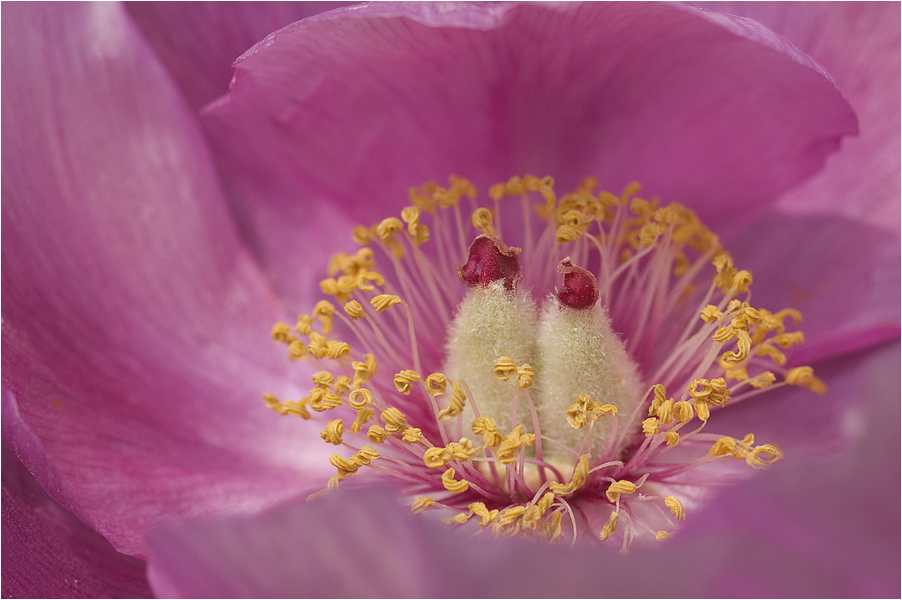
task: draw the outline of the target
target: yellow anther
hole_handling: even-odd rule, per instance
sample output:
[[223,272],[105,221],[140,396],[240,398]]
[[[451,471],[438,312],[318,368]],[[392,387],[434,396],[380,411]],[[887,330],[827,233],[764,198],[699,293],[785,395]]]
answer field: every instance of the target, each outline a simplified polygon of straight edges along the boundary
[[328,349],[327,344],[328,342],[325,337],[314,331],[310,333],[310,342],[308,346],[308,352],[316,358],[321,360]]
[[589,465],[587,455],[581,455],[579,461],[575,467],[570,482],[567,484],[552,482],[549,486],[550,491],[559,496],[565,496],[572,493],[584,485],[588,477]]
[[517,371],[518,375],[517,384],[522,390],[530,387],[534,384],[535,372],[532,366],[528,364],[522,364]]
[[480,517],[480,521],[479,526],[484,528],[490,525],[498,516],[499,512],[497,509],[489,511],[483,502],[473,502],[468,507],[472,514]]
[[822,394],[826,392],[826,386],[822,380],[814,376],[812,368],[808,365],[791,369],[786,375],[785,380],[791,385],[806,387],[818,393]]
[[665,425],[671,425],[673,422],[674,399],[668,399],[659,406],[656,412],[659,420]]
[[483,229],[492,228],[493,220],[493,215],[489,209],[482,207],[474,211],[471,218],[473,226],[479,229]]
[[712,338],[715,342],[725,342],[735,337],[735,329],[730,325],[719,328],[713,335]]
[[364,361],[352,361],[352,367],[355,372],[352,384],[354,388],[358,387],[373,377],[376,373],[376,360],[374,354],[364,354]]
[[290,358],[297,360],[303,357],[307,354],[308,350],[307,346],[303,344],[300,340],[295,339],[290,342],[288,349]]
[[380,458],[379,454],[376,450],[369,446],[363,446],[354,457],[353,457],[358,464],[364,466],[369,464],[373,460]]
[[658,541],[662,541],[667,539],[671,537],[672,534],[668,532],[661,530],[662,531],[657,531],[655,535],[655,539]]
[[360,225],[353,227],[352,233],[352,237],[354,242],[360,245],[364,245],[368,243],[372,240],[372,235],[371,231],[367,227]]
[[490,187],[488,191],[489,197],[494,200],[499,200],[506,195],[506,183],[498,183]]
[[517,176],[512,176],[506,184],[506,190],[508,195],[520,195],[526,193],[526,188],[524,183],[522,179]]
[[423,224],[418,224],[413,232],[414,242],[417,246],[419,246],[425,243],[430,239],[430,235],[429,230],[427,226]]
[[678,446],[680,442],[680,437],[678,432],[672,431],[668,431],[664,433],[666,445],[670,447],[674,447]]
[[401,218],[408,226],[408,232],[411,236],[416,234],[416,228],[419,222],[420,214],[420,209],[415,206],[408,206],[401,210]]
[[804,333],[798,330],[797,332],[785,333],[775,335],[770,341],[780,347],[780,348],[787,349],[794,345],[804,343]]
[[379,312],[383,312],[392,306],[401,302],[401,299],[396,295],[383,294],[374,297],[370,302],[373,307]]
[[514,377],[517,373],[517,366],[511,358],[506,356],[501,356],[495,361],[493,369],[496,377],[502,381],[507,381]]
[[601,405],[595,401],[590,401],[590,397],[586,394],[580,394],[577,398],[577,402],[569,407],[566,413],[568,424],[575,429],[582,428],[592,421],[597,421],[606,414],[611,413],[616,416],[616,407],[612,405]]
[[383,286],[385,283],[384,277],[380,273],[372,271],[365,271],[358,274],[354,280],[354,286],[362,291],[373,291],[376,286]]
[[694,414],[692,406],[688,401],[681,401],[674,404],[673,411],[674,417],[681,423],[686,423],[692,420]]
[[747,445],[751,446],[750,445],[754,444],[755,440],[755,437],[753,433],[749,433],[745,435],[741,441],[741,443]]
[[733,352],[727,352],[722,355],[722,361],[729,365],[737,364],[747,359],[750,353],[751,345],[751,340],[747,331],[739,329],[741,330],[736,331],[737,343],[737,351]]
[[652,417],[647,419],[642,422],[642,430],[646,437],[660,433],[660,429],[661,423],[656,417]]
[[397,390],[405,395],[409,395],[411,390],[411,385],[412,383],[420,380],[420,375],[416,371],[410,370],[404,370],[395,375],[393,380]]
[[344,309],[347,315],[353,320],[358,320],[364,316],[364,312],[362,307],[359,302],[355,300],[351,300],[344,305]]
[[559,511],[552,515],[550,522],[544,522],[540,531],[542,538],[553,544],[559,540],[562,534],[562,524],[563,512]]
[[323,300],[317,303],[314,308],[313,315],[321,320],[323,332],[327,334],[331,332],[332,322],[332,317],[335,311],[335,307],[329,301]]
[[664,500],[665,505],[669,508],[674,516],[678,520],[684,520],[686,515],[685,516],[685,511],[680,501],[676,498],[672,496],[666,496]]
[[732,275],[731,288],[738,293],[746,293],[753,281],[752,274],[746,270],[741,270]]
[[452,419],[458,416],[464,409],[466,402],[466,397],[462,387],[456,382],[452,384],[452,397],[449,406],[439,412],[439,420],[444,421]]
[[337,419],[330,422],[320,435],[323,440],[334,445],[340,445],[342,442],[343,424],[341,419]]
[[452,493],[461,493],[465,491],[469,488],[469,483],[465,480],[458,481],[454,479],[455,473],[454,468],[449,468],[442,476],[442,483],[446,490]]
[[586,232],[584,227],[569,225],[562,225],[556,229],[555,238],[558,244],[562,244],[575,241]]
[[514,523],[526,512],[526,508],[524,506],[518,505],[506,509],[501,513],[498,516],[496,523],[499,531],[503,527]]
[[339,471],[339,476],[344,477],[354,474],[358,470],[361,465],[356,461],[356,457],[354,457],[347,459],[338,454],[330,454],[329,462]]
[[433,373],[426,378],[425,385],[427,393],[434,397],[442,395],[446,392],[447,384],[447,380],[444,374],[440,373]]
[[402,229],[403,225],[401,221],[394,217],[389,217],[380,222],[376,228],[376,233],[383,242],[388,242],[392,239],[393,235]]
[[600,540],[603,541],[607,540],[616,530],[616,528],[619,518],[619,511],[615,511],[611,513],[600,534]]
[[310,335],[312,325],[314,321],[314,317],[307,314],[303,314],[298,317],[295,329],[299,334],[304,335]]
[[355,409],[359,410],[363,408],[368,404],[373,404],[373,396],[369,390],[363,388],[359,388],[351,391],[348,398],[349,400],[349,404]]
[[443,524],[451,526],[451,525],[462,524],[466,523],[471,516],[472,516],[472,512],[467,512],[463,513],[460,513],[454,516],[443,519]]
[[724,367],[726,377],[733,379],[737,381],[744,381],[748,380],[748,375],[746,367],[733,367],[731,368],[727,365],[721,363],[721,366]]
[[706,403],[721,406],[725,405],[730,399],[730,391],[723,378],[717,378],[712,380],[702,379],[696,379],[689,385],[688,390],[691,397],[697,400],[704,400]]
[[553,505],[556,495],[552,492],[548,492],[543,495],[538,504],[542,514],[543,514]]
[[391,407],[381,413],[380,418],[386,425],[385,429],[388,434],[397,434],[403,432],[408,426],[405,416],[395,407]]
[[468,460],[474,456],[477,451],[470,439],[464,437],[459,440],[459,442],[452,442],[447,447],[454,459],[463,461]]
[[439,468],[444,466],[452,460],[452,453],[448,448],[440,447],[434,447],[426,450],[423,457],[425,466],[429,468]]
[[420,514],[435,504],[434,498],[426,497],[417,497],[412,504],[410,508],[410,511],[412,515]]
[[708,323],[720,319],[724,314],[718,310],[716,306],[711,305],[707,305],[702,311],[700,316],[702,320]]
[[314,384],[320,387],[325,388],[333,385],[334,379],[334,375],[326,371],[317,371],[311,378]]
[[351,426],[351,430],[356,433],[361,431],[366,424],[370,419],[374,413],[373,409],[369,407],[365,407],[365,408],[358,410],[355,420]]
[[[743,451],[738,447],[735,438],[725,436],[718,439],[714,444],[709,451],[709,454],[717,458],[723,458],[728,456],[732,456],[737,459],[744,457]],[[737,454],[742,454],[742,456],[737,456]]]
[[329,358],[336,360],[348,355],[351,349],[348,343],[335,340],[331,340],[327,343],[325,355]]
[[657,238],[666,231],[664,226],[655,222],[648,222],[642,226],[639,232],[639,239],[641,244],[645,246],[655,245]]
[[405,443],[414,444],[419,443],[422,439],[422,431],[420,428],[408,427],[404,431],[402,439]]
[[766,388],[773,384],[776,380],[775,375],[769,371],[765,371],[748,380],[748,383],[755,388]]
[[271,332],[271,337],[275,342],[288,344],[294,339],[291,333],[291,329],[289,325],[283,322],[278,322],[273,325]]
[[611,484],[606,492],[606,496],[611,503],[616,503],[618,500],[621,494],[630,494],[635,492],[637,488],[634,483],[626,480],[621,480]]
[[310,392],[309,401],[309,406],[317,412],[321,412],[339,407],[343,403],[342,398],[332,393],[330,390],[322,388],[315,388]]
[[[757,446],[745,456],[745,460],[750,467],[758,469],[765,469],[783,458],[783,453],[777,446],[770,444],[766,444]],[[764,455],[764,458],[759,457],[759,455]]]
[[349,377],[345,375],[341,375],[337,377],[334,385],[333,390],[335,394],[341,396],[345,394],[350,388],[351,381]]
[[367,436],[368,440],[376,444],[380,444],[384,443],[388,435],[386,431],[381,427],[377,425],[372,425],[368,430]]
[[777,365],[781,366],[785,364],[787,359],[785,354],[767,341],[756,346],[755,354],[761,356],[767,356]]
[[496,454],[499,461],[503,464],[512,464],[516,459],[516,454],[521,447],[534,445],[535,438],[535,434],[524,434],[522,425],[518,425],[511,433],[498,447]]
[[265,403],[269,408],[282,415],[286,415],[291,414],[299,416],[305,420],[310,419],[310,415],[306,408],[304,401],[294,402],[280,402],[278,398],[271,394],[263,394],[263,398]]
[[710,410],[709,406],[707,402],[703,400],[696,400],[694,403],[694,408],[698,415],[699,419],[703,421],[707,421],[710,416]]

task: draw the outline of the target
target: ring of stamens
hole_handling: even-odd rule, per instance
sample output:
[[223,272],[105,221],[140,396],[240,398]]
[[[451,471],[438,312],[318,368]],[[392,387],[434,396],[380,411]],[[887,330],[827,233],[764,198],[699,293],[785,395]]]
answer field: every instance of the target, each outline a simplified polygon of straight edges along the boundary
[[[598,182],[589,178],[575,191],[558,198],[553,179],[525,175],[489,188],[490,206],[479,206],[474,185],[452,176],[447,187],[430,183],[410,191],[411,206],[371,227],[356,227],[352,238],[363,247],[355,254],[336,254],[320,289],[340,303],[343,310],[324,300],[298,319],[294,328],[283,322],[273,325],[272,340],[287,346],[290,359],[311,361],[317,368],[310,394],[294,402],[264,394],[265,405],[280,414],[327,422],[320,434],[325,442],[351,450],[349,458],[333,453],[329,461],[337,470],[326,490],[368,471],[374,476],[400,479],[415,498],[410,512],[466,509],[445,521],[458,526],[478,516],[478,527],[497,535],[521,533],[555,542],[566,536],[564,522],[571,523],[570,539],[578,539],[578,519],[603,542],[621,531],[623,549],[628,548],[637,530],[649,530],[657,540],[671,535],[646,523],[646,519],[672,531],[687,513],[677,496],[657,494],[684,471],[729,458],[761,470],[783,457],[775,444],[756,444],[752,433],[740,439],[702,432],[716,410],[784,385],[802,386],[823,394],[825,387],[808,366],[786,369],[785,350],[804,341],[800,331],[787,331],[787,318],[797,325],[802,316],[791,308],[774,313],[749,304],[750,272],[737,269],[716,238],[687,207],[639,198],[639,184],[630,184],[620,195],[595,191]],[[460,293],[443,274],[466,258],[467,240],[478,234],[502,235],[507,202],[519,199],[524,227],[522,262],[556,264],[560,255],[572,256],[574,264],[597,264],[598,295],[616,322],[631,325],[623,334],[630,354],[640,363],[655,366],[645,377],[651,384],[638,406],[648,413],[643,421],[638,409],[627,415],[582,393],[560,418],[589,438],[601,419],[611,420],[613,433],[604,446],[583,454],[573,447],[569,466],[543,460],[542,447],[558,447],[560,442],[543,436],[530,394],[542,371],[502,355],[486,367],[510,387],[511,398],[532,410],[533,420],[500,431],[493,414],[482,414],[466,383],[423,368],[442,359],[426,349],[443,347],[445,333],[421,326],[429,321],[450,322]],[[533,269],[527,284],[536,289],[552,288],[554,269]],[[700,450],[691,458],[675,462],[667,458],[676,447]],[[664,330],[679,315],[691,314],[680,331]],[[534,216],[546,223],[539,237],[533,230]],[[470,221],[464,219],[461,200],[471,203]],[[357,339],[351,343],[332,337],[337,331]],[[377,364],[391,379],[377,378]],[[662,345],[670,348],[665,357],[657,356]],[[465,423],[467,409],[475,416]]]

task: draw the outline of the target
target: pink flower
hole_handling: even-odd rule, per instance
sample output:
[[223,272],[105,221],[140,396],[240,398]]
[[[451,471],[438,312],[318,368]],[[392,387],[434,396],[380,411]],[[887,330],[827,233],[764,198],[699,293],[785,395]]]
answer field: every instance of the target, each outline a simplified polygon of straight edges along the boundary
[[[89,5],[66,9],[4,6],[3,277],[4,594],[146,594],[137,558],[151,557],[151,582],[159,595],[603,595],[739,595],[897,595],[898,385],[898,7],[791,8],[782,16],[748,6],[825,66],[858,114],[861,137],[839,141],[856,130],[855,116],[820,66],[756,23],[669,6],[384,5],[321,14],[271,35],[238,62],[230,97],[195,115],[213,96],[233,55],[287,20],[203,7],[169,17],[168,8]],[[327,507],[290,502],[320,488],[331,473],[318,430],[265,411],[257,398],[275,382],[290,390],[299,375],[266,337],[272,323],[316,301],[323,268],[357,222],[373,222],[403,207],[407,187],[456,172],[472,178],[480,188],[522,172],[552,173],[565,189],[592,173],[614,190],[638,178],[651,193],[692,206],[723,238],[739,264],[755,272],[756,304],[802,309],[807,343],[792,360],[813,365],[832,388],[823,399],[788,392],[722,413],[726,423],[778,441],[793,460],[721,494],[664,549],[620,558],[588,546],[575,552],[512,540],[466,539],[394,510],[390,491],[331,495]],[[196,35],[197,10],[223,19]],[[220,517],[184,523],[155,525],[213,513]]]

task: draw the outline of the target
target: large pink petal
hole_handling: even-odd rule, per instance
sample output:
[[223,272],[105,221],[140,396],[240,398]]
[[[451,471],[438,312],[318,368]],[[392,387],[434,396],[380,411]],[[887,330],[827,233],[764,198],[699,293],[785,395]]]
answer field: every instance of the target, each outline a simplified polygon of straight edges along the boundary
[[302,424],[286,422],[264,407],[259,393],[300,394],[309,383],[289,377],[283,352],[268,340],[269,327],[284,314],[235,230],[195,117],[118,4],[90,4],[58,6],[4,5],[3,10],[3,355],[3,432],[4,440],[59,503],[108,538],[122,552],[141,554],[144,529],[159,518],[260,506],[305,490],[306,457],[316,455],[301,441]]
[[859,118],[860,137],[843,141],[842,151],[829,159],[825,170],[781,199],[778,206],[787,212],[843,215],[898,232],[900,228],[900,135],[900,7],[898,3],[864,2],[714,2],[702,4],[706,8],[713,7],[757,20],[784,36],[823,65],[832,75]]
[[237,2],[166,3],[130,3],[126,7],[136,25],[183,92],[190,105],[197,109],[225,93],[232,78],[232,63],[247,50],[270,33],[293,22],[321,12],[352,4],[347,2]]
[[[664,5],[600,4],[559,7],[532,5],[380,5],[342,9],[302,21],[273,34],[238,61],[230,95],[210,108],[210,128],[233,173],[263,174],[287,193],[252,197],[244,209],[256,229],[254,251],[280,276],[280,290],[298,291],[289,278],[302,261],[298,253],[285,252],[284,240],[305,230],[304,215],[315,204],[339,202],[353,218],[370,224],[403,206],[408,186],[456,173],[472,178],[481,188],[517,173],[553,174],[565,189],[589,174],[599,175],[603,186],[616,190],[635,178],[645,183],[647,192],[694,206],[710,222],[736,226],[760,212],[780,192],[819,169],[827,155],[837,149],[841,136],[856,132],[855,118],[832,82],[815,69],[796,61],[805,58],[760,28],[723,27],[686,10]],[[281,222],[254,217],[256,213],[285,215]]]
[[4,444],[2,450],[2,495],[3,528],[2,597],[7,598],[47,598],[152,597],[145,575],[145,562],[116,552],[102,536],[88,527],[52,500]]
[[719,492],[708,506],[690,514],[685,531],[655,548],[636,548],[626,557],[588,543],[574,549],[450,532],[422,517],[410,517],[387,491],[341,492],[315,503],[288,505],[258,516],[163,525],[150,533],[149,579],[157,595],[192,597],[708,597],[893,597],[899,595],[898,432],[898,345],[870,356],[863,370],[849,369],[844,375],[863,381],[863,400],[847,421],[853,443],[840,457],[788,461],[742,485]]

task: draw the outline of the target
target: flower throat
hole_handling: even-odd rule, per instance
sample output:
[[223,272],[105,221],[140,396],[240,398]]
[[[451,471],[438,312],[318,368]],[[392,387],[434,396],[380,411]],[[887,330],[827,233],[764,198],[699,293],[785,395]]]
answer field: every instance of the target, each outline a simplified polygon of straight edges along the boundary
[[787,319],[798,325],[802,316],[791,308],[774,313],[750,305],[751,273],[736,269],[717,239],[687,207],[640,199],[638,184],[631,184],[618,196],[602,191],[591,177],[573,192],[558,198],[552,179],[526,176],[490,187],[488,203],[479,202],[473,184],[452,175],[446,188],[432,183],[410,191],[411,206],[371,227],[355,227],[352,238],[363,247],[354,254],[335,254],[320,288],[343,308],[323,299],[293,327],[281,322],[273,326],[272,339],[287,346],[289,358],[315,364],[310,394],[293,402],[264,393],[265,403],[278,413],[323,422],[322,440],[346,449],[329,457],[337,471],[323,492],[375,478],[393,480],[412,501],[411,512],[441,511],[449,525],[472,523],[495,534],[524,534],[554,541],[592,536],[601,541],[617,537],[624,552],[637,536],[666,540],[689,507],[701,506],[710,486],[737,476],[729,457],[760,470],[783,457],[775,444],[757,444],[751,432],[740,438],[707,432],[708,423],[719,409],[784,385],[800,385],[822,393],[825,387],[808,366],[788,368],[784,350],[804,341],[801,331],[787,331]]

